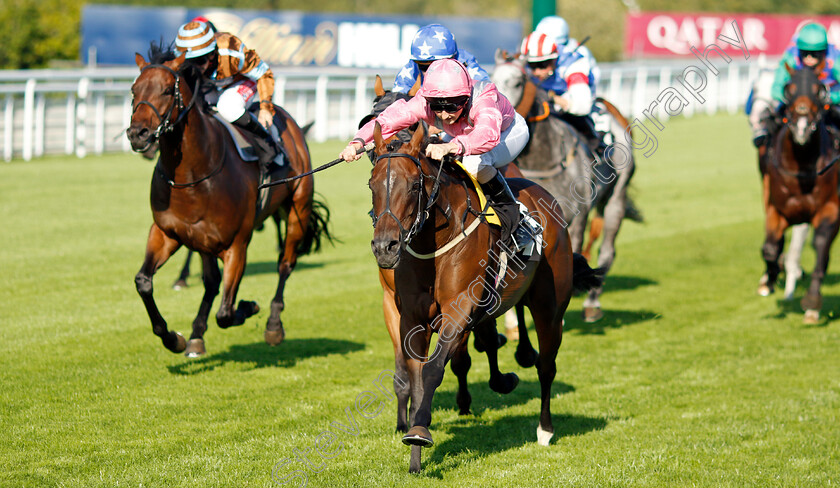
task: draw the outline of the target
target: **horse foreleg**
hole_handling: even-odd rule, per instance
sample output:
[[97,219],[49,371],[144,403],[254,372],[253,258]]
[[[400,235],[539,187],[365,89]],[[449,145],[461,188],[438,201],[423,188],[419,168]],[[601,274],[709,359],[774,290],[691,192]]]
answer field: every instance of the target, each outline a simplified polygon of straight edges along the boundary
[[201,254],[202,262],[202,279],[204,287],[204,294],[197,314],[192,325],[192,333],[185,352],[186,356],[191,358],[198,357],[206,353],[205,345],[203,336],[207,329],[207,320],[214,300],[219,291],[219,287],[221,280],[221,275],[219,270],[217,258],[213,255]]
[[393,290],[386,283],[383,273],[393,273],[389,271],[380,271],[380,279],[383,290],[383,309],[386,326],[394,348],[395,366],[394,389],[397,401],[397,419],[396,432],[407,432],[409,427],[408,412],[408,404],[410,392],[410,382],[408,369],[400,342],[400,315],[395,302]]
[[765,241],[762,247],[762,255],[765,261],[766,267],[766,273],[762,278],[758,290],[759,295],[764,296],[768,296],[774,292],[775,285],[780,271],[780,267],[778,261],[784,246],[784,233],[788,225],[787,220],[772,206],[768,206],[766,210],[765,233]]
[[822,305],[821,286],[828,267],[830,247],[837,234],[839,222],[836,207],[831,218],[825,218],[818,222],[816,217],[813,243],[816,255],[816,263],[811,278],[811,282],[807,293],[800,303],[805,312],[804,323],[813,324],[819,320],[819,315]]
[[[603,269],[606,275],[614,262],[616,252],[615,245],[618,233],[625,215],[628,179],[622,175],[621,179],[616,185],[604,209],[603,222],[603,239],[599,251],[597,267]],[[590,290],[583,304],[583,317],[585,322],[592,323],[597,321],[604,317],[599,298],[603,291],[603,284]]]
[[805,223],[796,225],[791,228],[791,237],[787,252],[785,254],[784,264],[785,268],[785,286],[784,299],[789,301],[793,299],[797,281],[802,276],[803,272],[800,264],[802,251],[810,228],[809,224]]
[[242,325],[247,318],[260,311],[255,301],[241,301],[235,310],[234,305],[246,264],[247,242],[237,240],[226,250],[221,255],[224,267],[222,276],[223,290],[221,303],[216,315],[217,324],[222,328]]
[[182,335],[176,332],[168,330],[166,322],[160,313],[153,298],[153,276],[172,254],[180,247],[180,243],[166,236],[157,225],[153,223],[149,233],[144,261],[140,270],[135,277],[136,288],[144,304],[150,319],[154,334],[161,338],[164,346],[172,352],[181,353],[186,347],[186,342]]
[[456,349],[450,364],[451,369],[458,379],[458,391],[456,397],[456,402],[459,408],[459,415],[470,415],[471,396],[468,390],[468,384],[467,377],[471,364],[471,359],[468,348],[468,334],[464,334],[464,339]]

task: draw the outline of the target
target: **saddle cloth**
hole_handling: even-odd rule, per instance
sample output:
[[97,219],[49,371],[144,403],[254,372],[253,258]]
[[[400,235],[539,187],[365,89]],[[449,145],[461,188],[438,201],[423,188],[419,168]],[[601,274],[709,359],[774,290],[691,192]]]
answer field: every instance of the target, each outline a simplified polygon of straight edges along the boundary
[[495,211],[487,203],[487,199],[476,178],[465,169],[460,160],[455,160],[456,164],[470,180],[478,195],[480,207],[485,214],[485,218],[487,222],[501,227],[501,223]]

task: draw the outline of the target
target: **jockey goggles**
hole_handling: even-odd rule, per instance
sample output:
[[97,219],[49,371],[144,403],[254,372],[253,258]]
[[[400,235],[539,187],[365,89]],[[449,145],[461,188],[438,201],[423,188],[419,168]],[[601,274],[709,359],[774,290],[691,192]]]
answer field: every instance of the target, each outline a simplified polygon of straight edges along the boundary
[[556,59],[551,58],[546,60],[532,62],[528,62],[529,67],[533,70],[540,69],[547,69],[552,67],[556,61]]
[[434,112],[441,112],[454,113],[462,109],[466,105],[469,100],[469,96],[458,96],[460,97],[442,98],[429,98],[427,99],[430,109]]
[[815,58],[821,60],[826,57],[827,51],[823,50],[815,51],[800,50],[800,59],[804,59],[806,57],[810,56]]
[[421,72],[425,73],[429,67],[431,65],[432,61],[415,61],[418,67]]

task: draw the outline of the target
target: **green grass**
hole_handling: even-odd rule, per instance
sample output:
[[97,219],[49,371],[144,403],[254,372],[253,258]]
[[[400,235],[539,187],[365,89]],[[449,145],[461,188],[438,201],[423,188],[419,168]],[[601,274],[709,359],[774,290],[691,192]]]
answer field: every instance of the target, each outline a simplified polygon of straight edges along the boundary
[[[473,351],[471,382],[474,416],[459,417],[455,408],[455,377],[448,371],[435,399],[432,429],[437,444],[424,452],[422,475],[408,475],[408,450],[394,433],[396,407],[387,398],[381,414],[369,420],[355,413],[354,400],[385,370],[393,369],[392,347],[383,323],[376,266],[370,250],[368,162],[339,166],[317,176],[316,186],[331,208],[334,231],[344,242],[301,260],[287,287],[286,342],[273,349],[262,342],[267,305],[276,284],[273,226],[255,236],[239,297],[257,299],[265,309],[241,327],[222,331],[212,322],[206,336],[208,355],[195,361],[167,352],[154,335],[132,280],[140,265],[151,217],[147,194],[152,165],[133,154],[83,158],[56,157],[0,165],[0,348],[0,486],[50,487],[183,486],[217,487],[274,486],[271,469],[283,460],[307,452],[313,468],[294,460],[278,469],[279,479],[301,469],[309,486],[537,487],[836,486],[840,481],[840,325],[833,317],[840,309],[840,275],[831,266],[824,291],[826,320],[818,326],[804,326],[799,306],[754,294],[762,269],[760,187],[746,123],[740,115],[671,120],[660,135],[657,154],[639,161],[633,192],[648,222],[626,224],[619,237],[618,256],[602,299],[608,317],[593,326],[580,320],[581,298],[572,300],[551,403],[556,436],[548,449],[535,444],[539,387],[535,371],[516,367],[510,345],[501,351],[501,369],[517,371],[522,381],[515,392],[504,397],[489,391],[486,359]],[[171,328],[187,334],[202,293],[197,266],[188,289],[177,293],[170,288],[185,255],[180,251],[156,277],[156,299]],[[355,415],[358,434],[342,434],[328,450],[340,449],[334,457],[323,461],[313,449],[322,431],[341,433],[333,422],[347,424],[347,410]],[[340,141],[312,146],[315,165],[336,157]],[[805,255],[806,269],[814,262],[810,249]]]

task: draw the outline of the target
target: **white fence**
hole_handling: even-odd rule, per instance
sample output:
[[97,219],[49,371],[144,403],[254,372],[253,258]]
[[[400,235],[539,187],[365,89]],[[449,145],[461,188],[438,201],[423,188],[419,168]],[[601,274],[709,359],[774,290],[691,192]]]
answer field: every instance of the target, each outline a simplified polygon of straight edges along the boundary
[[[61,70],[0,71],[0,99],[3,115],[0,121],[1,151],[5,162],[19,156],[26,160],[46,154],[75,154],[80,157],[89,154],[131,150],[123,131],[128,127],[131,114],[130,87],[138,72],[137,68],[98,68],[94,69]],[[720,72],[716,75],[696,59],[653,64],[645,63],[602,64],[598,93],[611,101],[630,117],[642,117],[642,112],[668,87],[677,88],[689,101],[683,112],[687,117],[700,111],[710,114],[723,110],[732,113],[744,105],[750,86],[764,63],[753,57],[750,62],[734,61],[728,64],[719,59],[711,59]],[[275,102],[287,109],[301,125],[315,121],[310,137],[318,142],[333,138],[349,139],[355,131],[360,118],[371,111],[375,71],[314,69],[290,71],[275,67]],[[690,96],[678,81],[685,68],[692,65],[702,69],[708,82],[702,93],[707,102],[701,104]],[[393,81],[393,72],[384,78],[386,86]],[[659,110],[660,121],[668,117]]]

